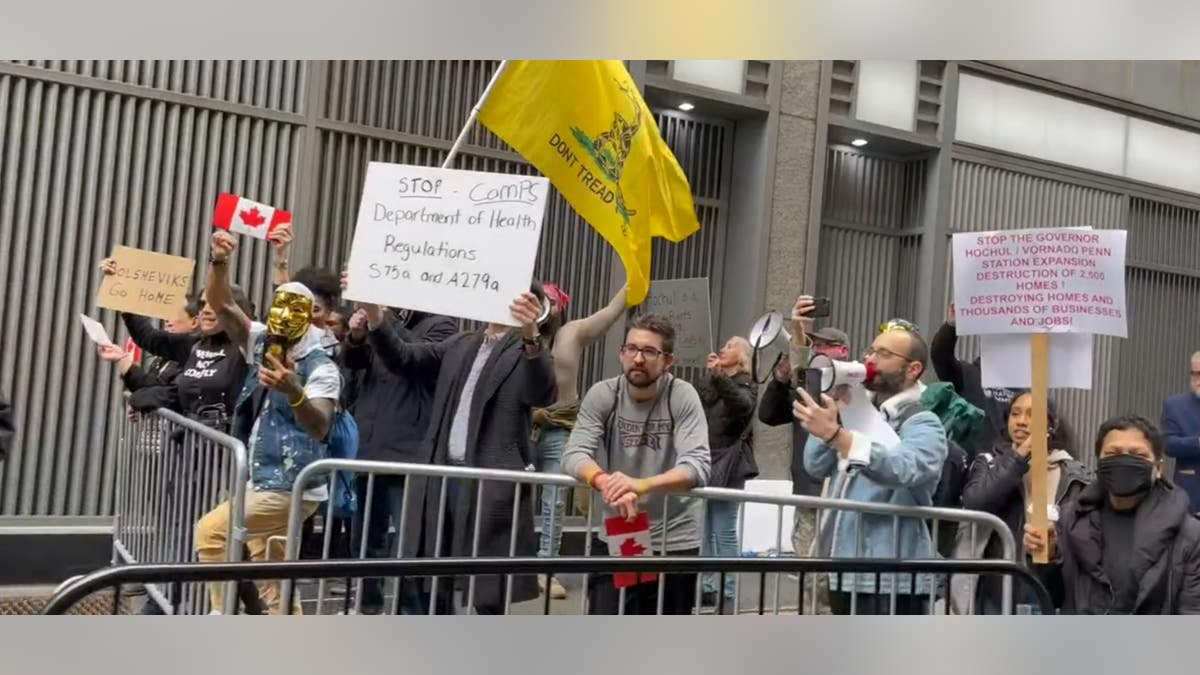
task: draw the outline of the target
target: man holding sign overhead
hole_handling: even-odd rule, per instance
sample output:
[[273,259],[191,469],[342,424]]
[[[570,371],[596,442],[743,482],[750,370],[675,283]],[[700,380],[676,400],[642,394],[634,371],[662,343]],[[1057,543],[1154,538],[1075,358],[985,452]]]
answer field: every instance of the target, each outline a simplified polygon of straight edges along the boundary
[[[408,342],[390,331],[377,332],[372,342],[375,357],[392,372],[405,378],[437,380],[421,461],[441,465],[522,471],[533,462],[530,438],[532,409],[552,404],[556,393],[552,361],[539,333],[538,321],[545,301],[541,286],[536,282],[508,305],[513,326],[492,322],[482,331],[463,332],[439,342]],[[533,494],[528,485],[520,488],[519,520],[513,522],[515,493],[510,483],[484,482],[480,499],[476,500],[476,482],[463,480],[436,481],[414,476],[407,479],[405,498],[411,508],[403,526],[404,557],[467,556],[533,556],[537,547],[533,524]],[[480,614],[503,614],[507,588],[505,577],[477,577],[467,589],[466,600]],[[512,577],[511,602],[520,602],[538,597],[534,577]],[[442,579],[431,590],[437,613],[451,612],[450,595],[454,581]],[[385,322],[385,309],[377,305],[365,305],[369,331],[377,331]],[[355,291],[352,279],[346,292]],[[476,522],[481,529],[476,534],[472,528]]]

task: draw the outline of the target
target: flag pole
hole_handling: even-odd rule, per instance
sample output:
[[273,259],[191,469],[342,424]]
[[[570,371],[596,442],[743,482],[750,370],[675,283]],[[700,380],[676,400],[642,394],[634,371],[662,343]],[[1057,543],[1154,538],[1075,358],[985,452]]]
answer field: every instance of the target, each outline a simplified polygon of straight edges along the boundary
[[508,60],[502,60],[482,93],[478,101],[472,109],[466,122],[448,153],[441,168],[450,168],[468,134],[475,124],[482,107],[507,65]]

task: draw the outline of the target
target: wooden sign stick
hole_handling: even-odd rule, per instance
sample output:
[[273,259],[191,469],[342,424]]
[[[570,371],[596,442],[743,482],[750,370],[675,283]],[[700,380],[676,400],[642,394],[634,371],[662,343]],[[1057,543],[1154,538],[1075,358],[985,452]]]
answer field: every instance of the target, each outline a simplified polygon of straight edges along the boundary
[[[1047,484],[1048,462],[1048,365],[1049,335],[1045,333],[1031,334],[1031,374],[1032,418],[1030,431],[1032,439],[1030,472],[1031,476],[1030,484],[1032,492],[1030,523],[1046,542],[1049,526]],[[1033,556],[1033,562],[1040,564],[1049,563],[1048,547],[1043,549]]]

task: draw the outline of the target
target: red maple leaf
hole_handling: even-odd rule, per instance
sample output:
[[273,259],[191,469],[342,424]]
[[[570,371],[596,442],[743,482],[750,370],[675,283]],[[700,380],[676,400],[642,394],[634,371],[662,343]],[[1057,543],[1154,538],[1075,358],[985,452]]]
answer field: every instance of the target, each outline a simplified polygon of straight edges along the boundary
[[642,546],[633,538],[626,538],[620,546],[619,550],[622,556],[639,556],[646,552],[646,549]]
[[265,218],[260,213],[256,206],[248,211],[243,211],[239,212],[239,217],[244,224],[250,227],[256,227],[260,226],[265,222]]

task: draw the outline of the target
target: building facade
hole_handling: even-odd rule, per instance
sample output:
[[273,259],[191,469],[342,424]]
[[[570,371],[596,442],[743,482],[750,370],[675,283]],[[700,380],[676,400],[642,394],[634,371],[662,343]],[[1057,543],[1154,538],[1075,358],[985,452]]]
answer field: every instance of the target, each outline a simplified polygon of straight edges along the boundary
[[[1200,306],[1200,189],[1199,152],[1185,152],[1200,135],[1200,77],[1193,65],[1180,62],[631,61],[627,64],[691,183],[702,229],[682,244],[654,243],[654,278],[709,278],[715,343],[745,332],[768,308],[786,311],[805,288],[833,298],[831,322],[845,328],[860,351],[881,319],[905,315],[931,333],[942,322],[949,297],[949,237],[953,232],[1072,225],[1129,229],[1128,284],[1130,339],[1097,338],[1093,391],[1061,394],[1067,415],[1085,432],[1107,413],[1129,410],[1155,416],[1162,397],[1186,386],[1183,365],[1194,347],[1185,322]],[[111,512],[120,383],[113,369],[96,358],[75,317],[87,312],[123,339],[117,316],[95,308],[96,262],[120,244],[206,260],[212,208],[218,192],[228,191],[293,210],[298,241],[292,263],[342,267],[349,249],[367,161],[439,165],[498,62],[483,61],[0,61],[0,254],[5,282],[0,300],[0,391],[14,403],[18,433],[15,451],[0,468],[0,515],[104,515]],[[556,195],[547,214],[535,273],[572,293],[572,317],[599,309],[623,282],[619,263],[603,241]],[[456,160],[457,168],[531,174],[531,167],[486,130],[476,127]],[[233,274],[261,307],[270,299],[268,246],[247,241]],[[755,440],[764,477],[786,478],[791,449],[787,429],[759,429]],[[584,360],[584,385],[616,371],[617,329]],[[964,358],[977,347],[964,339]]]

